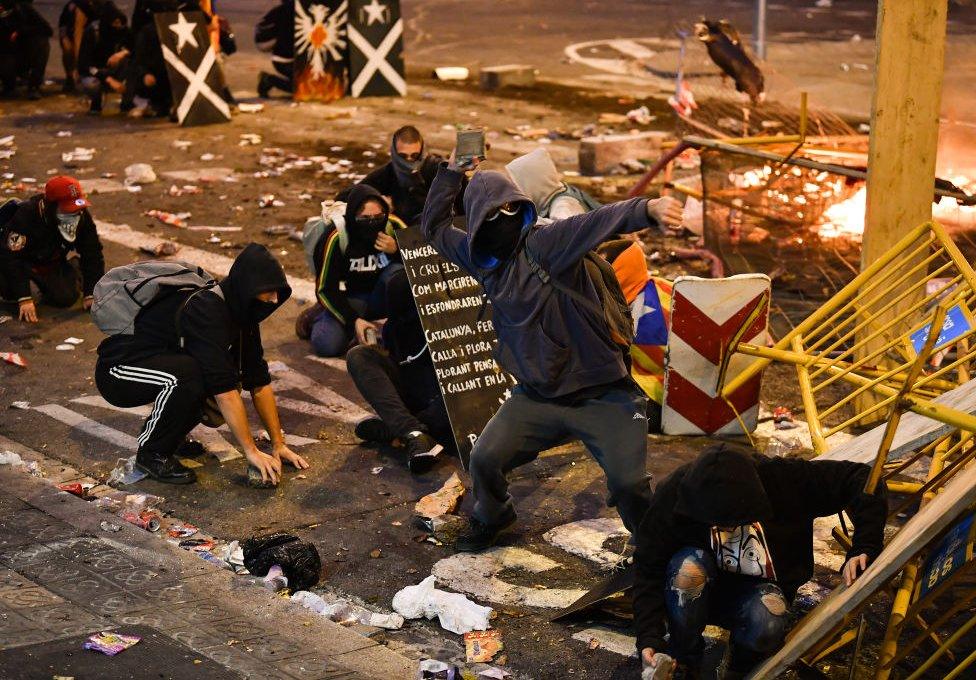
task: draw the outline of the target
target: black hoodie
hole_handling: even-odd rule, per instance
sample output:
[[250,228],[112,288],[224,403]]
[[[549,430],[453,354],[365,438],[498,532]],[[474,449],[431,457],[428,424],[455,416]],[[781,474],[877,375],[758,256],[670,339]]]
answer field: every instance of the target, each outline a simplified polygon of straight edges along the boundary
[[[680,467],[659,484],[637,534],[636,579],[633,594],[638,648],[664,649],[665,624],[665,570],[673,555],[685,546],[712,551],[712,528],[740,526],[757,522],[761,525],[774,578],[790,602],[799,587],[813,576],[813,519],[847,511],[856,527],[848,557],[864,553],[873,561],[882,549],[887,508],[883,484],[876,495],[866,495],[863,490],[871,469],[867,465],[843,461],[815,461],[765,457],[745,448],[725,443],[708,448],[698,459]],[[730,578],[752,579],[757,577],[729,573]]]
[[[223,297],[212,291],[198,293],[180,310],[189,294],[185,292],[166,293],[137,317],[134,336],[110,336],[98,346],[99,360],[113,365],[137,360],[163,352],[184,352],[197,360],[208,395],[220,394],[234,389],[240,384],[244,389],[252,390],[270,383],[270,376],[264,356],[259,324],[290,297],[291,291],[281,265],[263,245],[251,243],[238,255],[227,276],[219,285]],[[278,292],[278,302],[261,304],[256,298],[257,294],[274,290]],[[179,334],[185,341],[180,349]],[[179,333],[175,327],[179,316]]]
[[[379,230],[366,230],[356,224],[355,215],[366,201],[375,200],[381,203],[389,216],[389,206],[381,194],[373,187],[363,184],[356,184],[348,193],[344,229],[347,241],[337,226],[324,233],[315,249],[314,262],[318,272],[316,289],[318,301],[350,330],[359,316],[347,299],[347,295],[371,294],[384,269],[391,264],[400,261],[399,253],[389,254],[377,251],[374,245]],[[384,231],[389,235],[404,225],[394,218],[388,220]]]

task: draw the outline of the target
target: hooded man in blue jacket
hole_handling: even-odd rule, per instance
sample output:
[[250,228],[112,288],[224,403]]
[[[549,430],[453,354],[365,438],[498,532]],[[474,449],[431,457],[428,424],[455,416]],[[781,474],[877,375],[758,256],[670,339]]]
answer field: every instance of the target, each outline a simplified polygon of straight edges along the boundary
[[465,176],[453,157],[441,167],[429,191],[420,226],[427,241],[445,258],[464,269],[481,284],[493,307],[493,321],[498,339],[495,356],[501,366],[515,376],[520,384],[486,426],[471,452],[470,466],[475,502],[470,528],[457,539],[458,551],[479,551],[493,545],[499,533],[513,523],[516,517],[506,478],[507,472],[534,459],[539,452],[570,439],[580,439],[606,473],[610,506],[616,506],[627,529],[635,533],[652,497],[646,470],[646,398],[630,377],[622,352],[613,341],[605,317],[541,280],[524,252],[527,248],[544,271],[600,308],[600,299],[582,261],[586,254],[608,238],[664,224],[681,224],[681,205],[673,199],[632,199],[559,221],[537,219],[534,203],[500,172],[484,171],[474,174],[464,192],[466,231],[453,227],[453,206]]

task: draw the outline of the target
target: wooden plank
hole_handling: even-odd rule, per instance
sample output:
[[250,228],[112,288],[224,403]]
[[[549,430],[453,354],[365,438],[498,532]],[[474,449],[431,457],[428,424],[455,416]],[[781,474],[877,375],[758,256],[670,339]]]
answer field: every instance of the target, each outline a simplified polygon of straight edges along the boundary
[[904,565],[917,554],[976,500],[976,466],[971,466],[952,478],[943,491],[913,517],[906,524],[862,575],[850,588],[840,586],[801,621],[780,650],[753,670],[748,677],[755,680],[775,678],[801,657],[805,652],[831,632],[844,617],[852,614],[899,572]]
[[[955,429],[951,426],[912,412],[902,415],[888,458],[889,461],[902,459],[912,452],[948,434]],[[817,460],[846,460],[871,464],[877,454],[884,430],[885,425],[881,424],[851,441],[831,450],[820,456]],[[976,415],[976,378],[934,399],[933,403],[941,404],[957,410]]]
[[[880,258],[915,226],[932,217],[932,186],[935,173],[945,49],[947,1],[907,2],[900,0],[879,0],[875,81],[869,148],[865,228],[863,236],[861,263],[862,270]],[[914,304],[925,291],[919,284],[916,295],[911,295],[887,310],[875,321],[880,326]],[[856,402],[859,411],[866,410],[879,399],[873,392],[865,392]],[[868,344],[863,351],[866,355],[884,343],[880,339]],[[920,284],[925,275],[921,271],[913,283]],[[882,420],[886,413],[881,409],[877,417]]]

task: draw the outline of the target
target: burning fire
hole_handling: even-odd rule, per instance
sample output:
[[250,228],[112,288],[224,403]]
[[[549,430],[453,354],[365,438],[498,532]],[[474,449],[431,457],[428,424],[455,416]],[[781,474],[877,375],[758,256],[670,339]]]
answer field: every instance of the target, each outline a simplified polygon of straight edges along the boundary
[[827,208],[823,214],[823,222],[818,229],[819,236],[823,239],[846,237],[856,240],[860,240],[864,229],[866,206],[866,187],[861,186],[851,198],[835,203]]

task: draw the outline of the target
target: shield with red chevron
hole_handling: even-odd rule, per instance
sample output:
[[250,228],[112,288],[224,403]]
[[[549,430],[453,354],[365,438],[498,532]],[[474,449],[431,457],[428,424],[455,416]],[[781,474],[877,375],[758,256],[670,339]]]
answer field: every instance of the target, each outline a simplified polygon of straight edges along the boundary
[[670,329],[665,379],[662,429],[665,434],[682,435],[718,434],[723,435],[743,434],[743,425],[750,431],[755,430],[758,413],[761,373],[746,383],[726,401],[719,394],[719,380],[723,367],[727,365],[725,383],[755,359],[730,351],[739,342],[766,345],[771,280],[762,274],[745,274],[722,279],[703,279],[696,277],[678,277],[673,286]]

